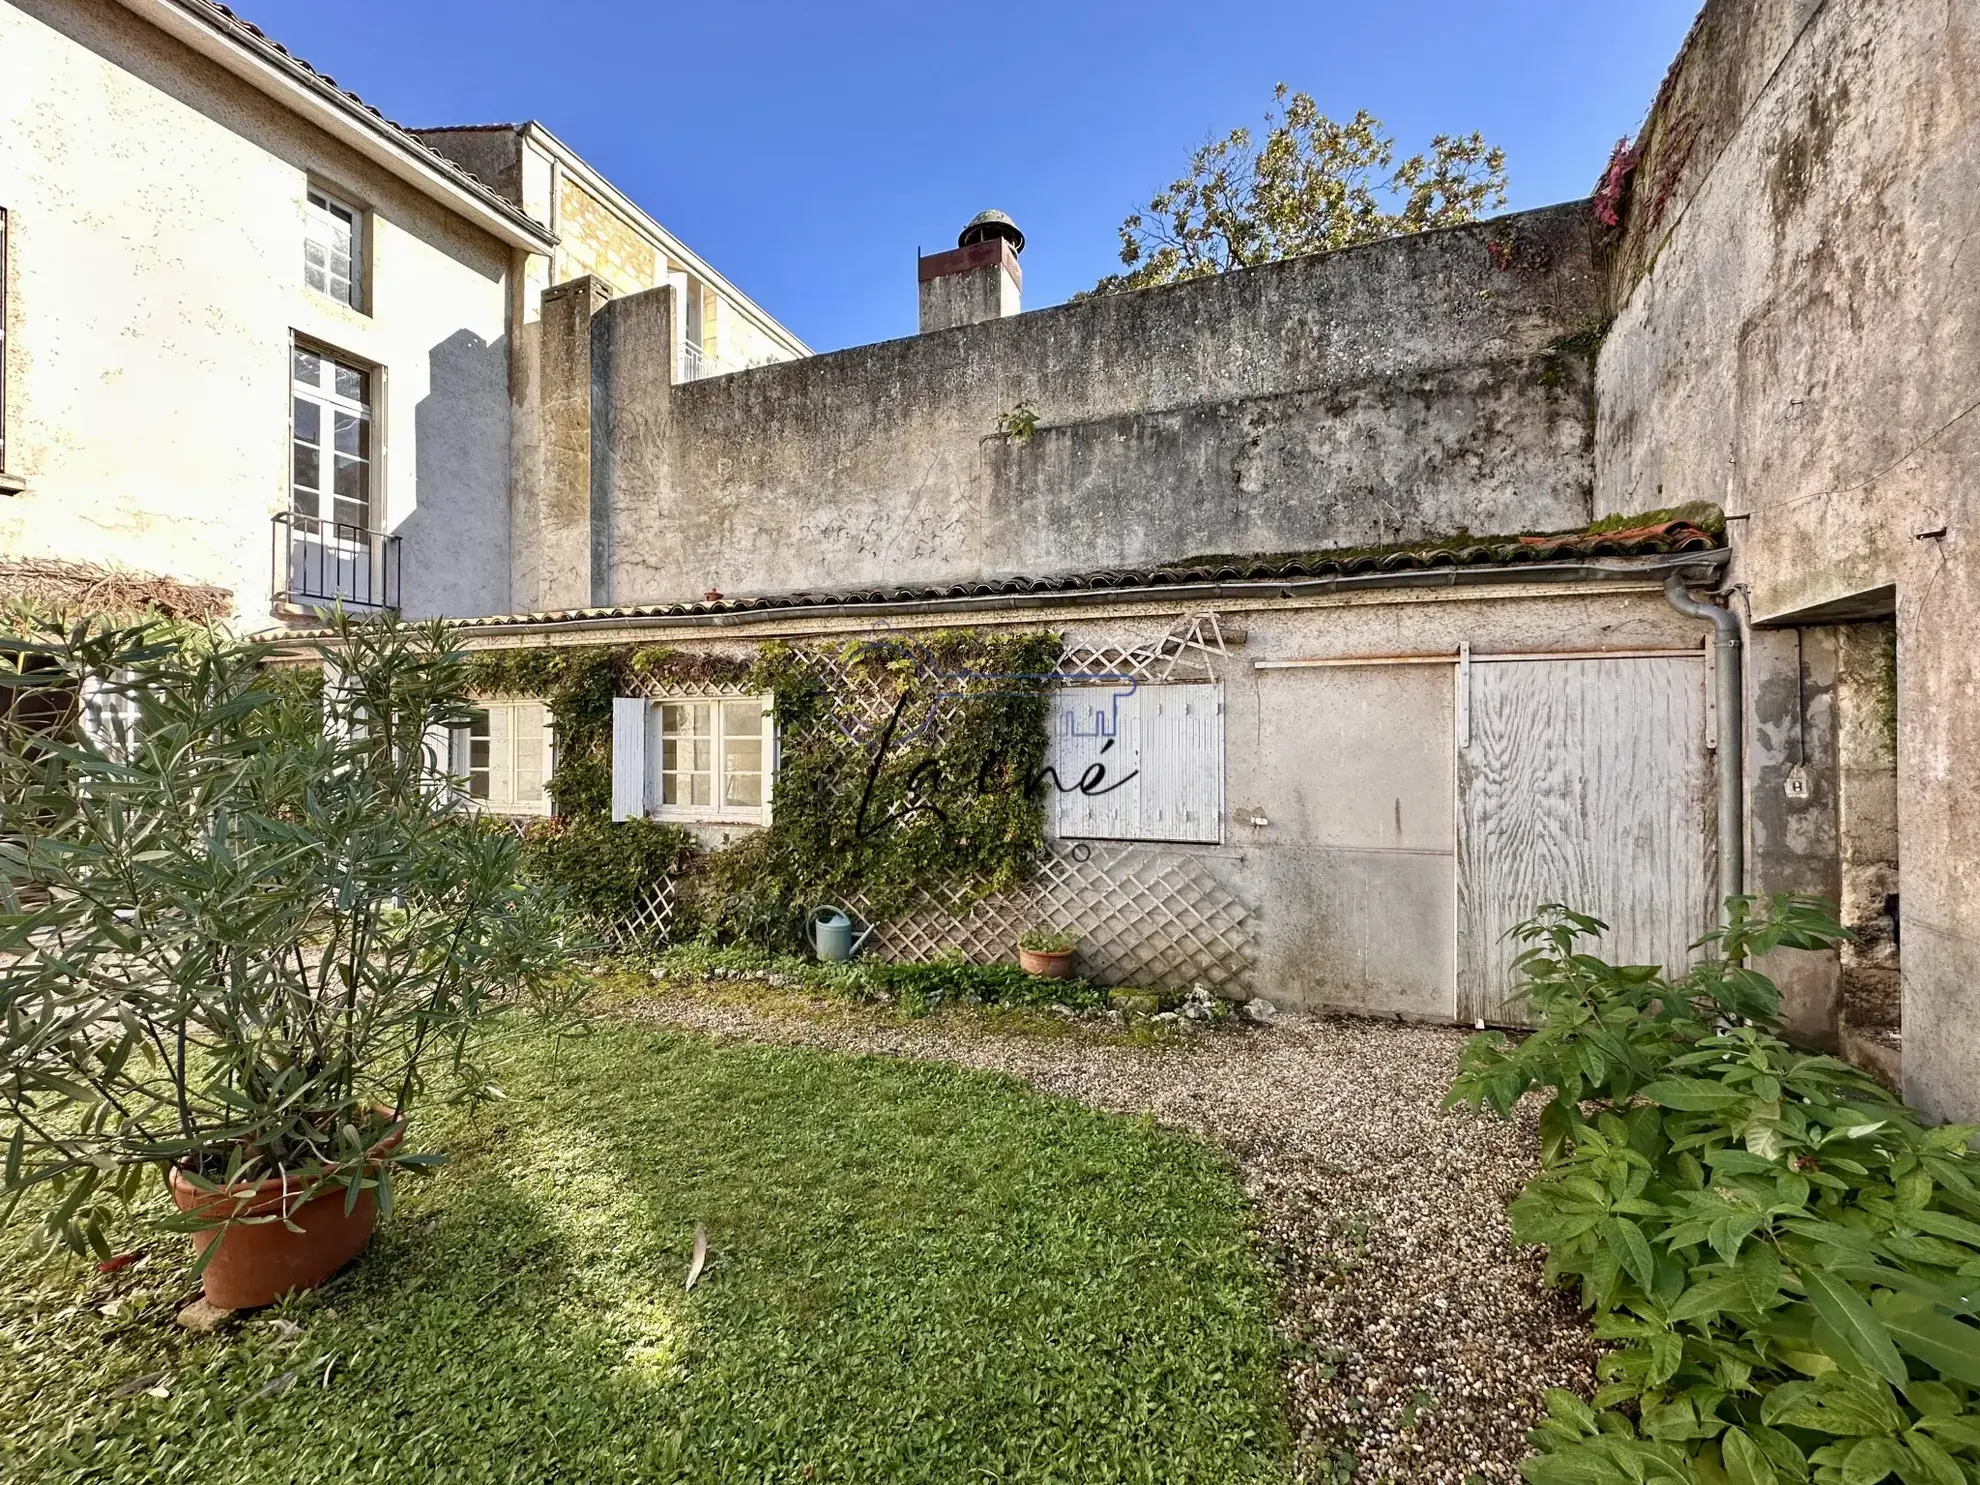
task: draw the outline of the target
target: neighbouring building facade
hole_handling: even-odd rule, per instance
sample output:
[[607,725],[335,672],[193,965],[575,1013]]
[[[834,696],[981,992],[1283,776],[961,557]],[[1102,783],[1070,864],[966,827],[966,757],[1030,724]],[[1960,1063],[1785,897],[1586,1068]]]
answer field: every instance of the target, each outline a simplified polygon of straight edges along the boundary
[[542,292],[566,276],[596,273],[622,291],[672,287],[701,340],[679,350],[684,378],[805,354],[806,349],[539,126],[416,135],[395,125],[209,0],[6,0],[0,10],[0,542],[0,562],[107,564],[223,591],[237,620],[253,628],[306,617],[333,599],[424,614],[471,614],[533,601],[530,557],[511,541],[509,503],[534,458],[532,346]]

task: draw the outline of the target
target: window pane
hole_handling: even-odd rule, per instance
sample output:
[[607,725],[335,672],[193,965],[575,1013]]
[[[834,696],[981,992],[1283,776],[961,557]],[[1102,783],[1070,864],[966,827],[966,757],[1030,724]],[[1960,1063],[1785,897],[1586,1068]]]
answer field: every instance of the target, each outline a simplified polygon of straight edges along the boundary
[[318,386],[321,382],[321,357],[315,352],[299,346],[294,348],[292,356],[292,373],[296,381],[312,386]]
[[294,436],[298,439],[314,444],[321,442],[320,411],[318,404],[299,397],[293,400],[293,418]]
[[712,801],[712,783],[710,775],[706,773],[697,773],[689,776],[689,802],[696,806],[708,806]]
[[760,737],[762,723],[763,705],[761,698],[746,698],[739,700],[725,701],[722,705],[724,720],[724,732],[728,737],[751,736]]
[[755,808],[762,804],[762,777],[759,771],[740,771],[733,768],[724,775],[724,804],[731,806]]
[[354,414],[341,411],[333,411],[334,445],[339,454],[356,455],[359,451],[359,424],[361,420]]
[[341,501],[362,502],[364,497],[363,477],[366,466],[363,462],[339,454],[335,459],[335,494]]
[[317,449],[307,444],[299,442],[294,445],[293,478],[296,487],[314,492],[320,488],[320,457]]
[[336,390],[339,395],[368,406],[368,374],[339,362],[335,367],[336,375]]

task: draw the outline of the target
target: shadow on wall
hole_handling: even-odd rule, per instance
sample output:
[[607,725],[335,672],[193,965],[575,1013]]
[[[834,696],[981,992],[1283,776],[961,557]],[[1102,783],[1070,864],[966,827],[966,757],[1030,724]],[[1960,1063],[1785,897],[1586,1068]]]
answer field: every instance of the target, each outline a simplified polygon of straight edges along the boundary
[[509,529],[510,423],[506,337],[489,341],[462,329],[429,350],[428,392],[414,412],[415,508],[391,529],[401,539],[402,609],[409,617],[468,616],[504,612],[509,607],[510,535]]

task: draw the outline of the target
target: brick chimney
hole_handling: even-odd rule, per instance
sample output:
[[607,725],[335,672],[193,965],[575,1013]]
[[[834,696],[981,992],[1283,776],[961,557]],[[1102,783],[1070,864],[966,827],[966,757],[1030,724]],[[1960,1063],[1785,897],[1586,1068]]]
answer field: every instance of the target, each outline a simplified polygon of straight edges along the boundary
[[923,333],[1014,315],[1020,311],[1021,275],[1018,257],[1026,239],[1010,217],[998,210],[980,212],[961,232],[956,249],[918,258],[919,302],[919,330]]

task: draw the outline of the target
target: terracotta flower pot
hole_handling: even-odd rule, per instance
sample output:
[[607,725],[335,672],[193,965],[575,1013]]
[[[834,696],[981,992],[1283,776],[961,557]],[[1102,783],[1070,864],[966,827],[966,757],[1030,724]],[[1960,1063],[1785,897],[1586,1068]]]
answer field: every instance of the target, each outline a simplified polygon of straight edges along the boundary
[[1070,949],[1058,951],[1037,951],[1019,947],[1020,968],[1031,974],[1054,979],[1072,979],[1074,951]]
[[[232,1220],[192,1234],[195,1251],[202,1254],[216,1241],[221,1244],[201,1274],[206,1302],[225,1310],[265,1307],[289,1291],[312,1288],[328,1279],[363,1248],[375,1228],[376,1204],[372,1190],[361,1191],[354,1206],[346,1213],[347,1188],[339,1185],[304,1203],[289,1217],[300,1233],[277,1221],[246,1223]],[[232,1218],[270,1215],[283,1207],[285,1196],[280,1176],[238,1183],[222,1192],[202,1191],[180,1169],[174,1168],[168,1177],[173,1198],[180,1211]],[[370,1148],[373,1155],[389,1151],[399,1144],[403,1133],[394,1133]]]

